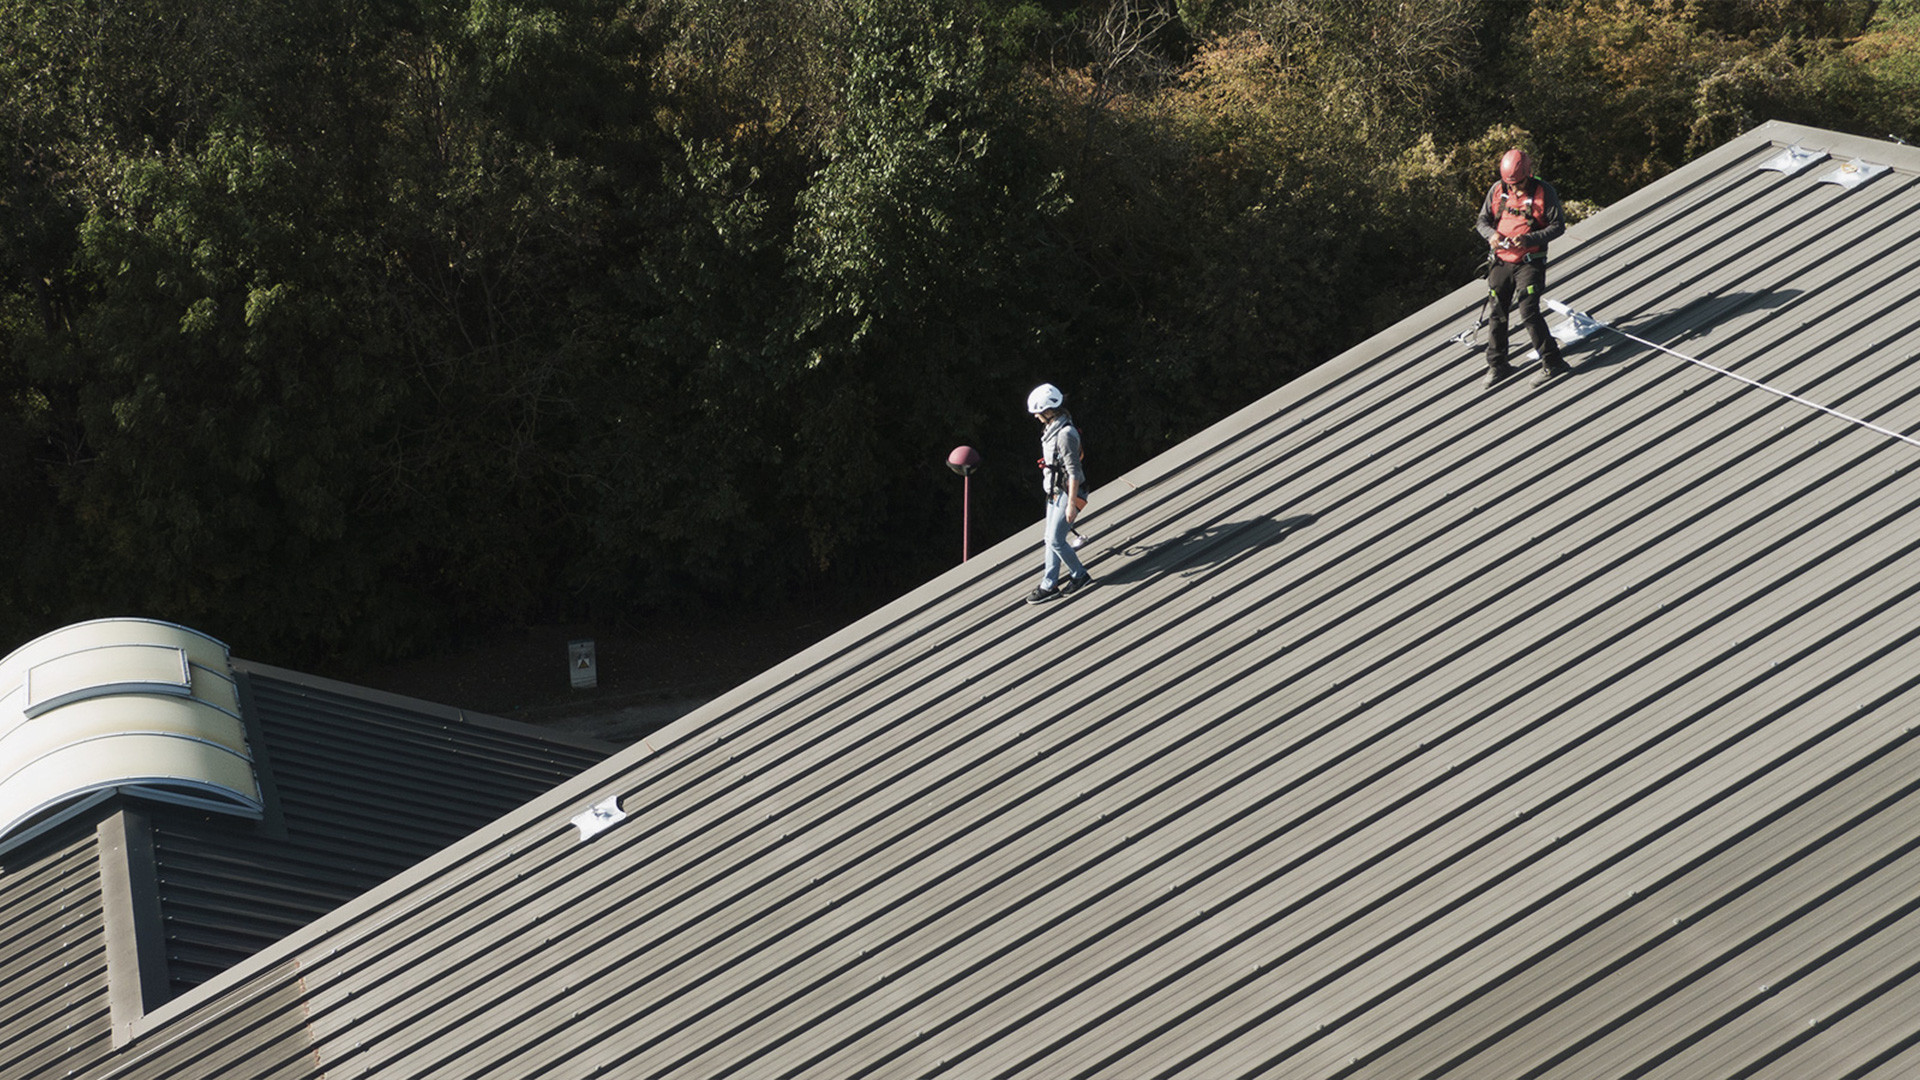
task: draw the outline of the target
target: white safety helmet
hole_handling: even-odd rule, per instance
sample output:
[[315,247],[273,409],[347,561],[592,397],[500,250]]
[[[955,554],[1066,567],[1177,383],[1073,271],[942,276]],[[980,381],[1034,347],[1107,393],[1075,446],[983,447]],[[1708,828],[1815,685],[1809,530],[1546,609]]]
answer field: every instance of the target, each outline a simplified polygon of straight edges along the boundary
[[1064,395],[1054,384],[1044,383],[1032,389],[1027,401],[1027,409],[1029,413],[1037,415],[1051,409],[1058,409],[1063,405]]

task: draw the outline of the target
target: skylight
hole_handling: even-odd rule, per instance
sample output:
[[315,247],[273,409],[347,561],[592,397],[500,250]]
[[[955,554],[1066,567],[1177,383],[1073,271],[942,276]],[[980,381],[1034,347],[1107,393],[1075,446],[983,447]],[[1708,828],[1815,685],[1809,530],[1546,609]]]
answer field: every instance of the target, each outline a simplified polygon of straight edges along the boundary
[[184,805],[250,819],[262,817],[263,805],[225,645],[184,627],[148,620],[112,619],[76,624],[35,639],[0,662],[0,851],[18,844],[113,794]]

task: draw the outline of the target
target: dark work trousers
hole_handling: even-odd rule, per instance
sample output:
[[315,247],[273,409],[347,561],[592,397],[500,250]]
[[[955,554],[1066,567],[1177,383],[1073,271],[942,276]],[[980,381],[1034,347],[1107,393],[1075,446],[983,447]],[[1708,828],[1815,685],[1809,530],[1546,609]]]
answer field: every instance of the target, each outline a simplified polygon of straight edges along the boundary
[[1540,258],[1530,262],[1510,263],[1496,260],[1486,279],[1491,293],[1486,357],[1490,366],[1498,368],[1508,366],[1509,314],[1516,302],[1521,321],[1545,364],[1552,366],[1562,362],[1558,344],[1551,336],[1540,310],[1540,303],[1546,287],[1546,259]]

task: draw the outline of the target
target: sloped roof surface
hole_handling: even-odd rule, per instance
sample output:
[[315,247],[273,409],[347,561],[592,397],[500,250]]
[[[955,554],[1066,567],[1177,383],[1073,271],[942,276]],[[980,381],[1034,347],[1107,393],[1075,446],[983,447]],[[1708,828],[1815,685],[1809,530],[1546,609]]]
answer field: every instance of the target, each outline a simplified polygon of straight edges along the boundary
[[275,828],[259,829],[190,813],[154,814],[153,844],[167,937],[168,971],[176,992],[192,987],[525,802],[605,758],[612,749],[481,717],[244,663],[240,664],[247,708],[260,730],[275,792]]
[[207,980],[500,815],[609,756],[612,746],[243,662],[236,669],[268,800],[268,821],[255,824],[177,805],[107,802],[0,857],[0,1076],[61,1076],[112,1059],[114,1026],[126,1000],[156,1005]]
[[15,851],[0,856],[0,948],[0,1033],[0,1076],[65,1075],[67,1058],[78,1052],[92,1059],[111,1038],[100,878],[92,829],[42,838],[34,853]]
[[[1548,389],[1479,387],[1479,365],[1448,339],[1471,321],[1480,293],[1471,285],[1098,492],[1087,531],[1096,588],[1051,606],[1020,604],[1036,568],[1033,536],[1011,540],[346,906],[150,1018],[117,1075],[789,1077],[1895,1077],[1920,1062],[1920,745],[1913,740],[1920,627],[1920,450],[1604,334],[1568,350],[1578,374]],[[1571,231],[1555,249],[1552,295],[1632,332],[1902,432],[1919,428],[1920,153],[1824,132],[1767,124]],[[1854,189],[1756,167],[1792,141],[1895,167]],[[587,841],[568,818],[612,795],[629,817]]]

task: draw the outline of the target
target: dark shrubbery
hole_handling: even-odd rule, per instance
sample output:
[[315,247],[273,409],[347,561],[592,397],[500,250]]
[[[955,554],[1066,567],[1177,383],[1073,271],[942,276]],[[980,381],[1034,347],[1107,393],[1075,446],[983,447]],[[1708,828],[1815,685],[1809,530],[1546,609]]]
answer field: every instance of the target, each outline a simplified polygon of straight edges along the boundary
[[246,642],[250,656],[414,650],[450,623],[615,617],[647,608],[803,600],[821,590],[897,591],[953,561],[960,492],[940,463],[961,442],[988,456],[975,487],[981,542],[1038,517],[1025,391],[1042,378],[1067,386],[1093,448],[1095,477],[1110,477],[1463,282],[1480,254],[1468,222],[1500,148],[1525,140],[1568,198],[1604,203],[1769,117],[1914,138],[1917,16],[1912,4],[1430,0],[953,0],[938,10],[904,0],[534,0],[347,6],[322,18],[280,4],[0,0],[0,133],[5,137],[0,253],[0,641],[97,614],[151,614]]

